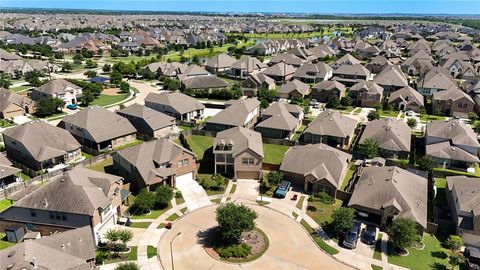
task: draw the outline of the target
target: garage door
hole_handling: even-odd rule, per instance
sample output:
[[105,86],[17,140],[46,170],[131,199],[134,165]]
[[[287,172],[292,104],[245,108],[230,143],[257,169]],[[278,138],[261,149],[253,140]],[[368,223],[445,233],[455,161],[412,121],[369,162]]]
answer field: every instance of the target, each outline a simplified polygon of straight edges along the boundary
[[259,172],[257,171],[240,171],[238,172],[237,173],[237,179],[258,179],[259,177]]

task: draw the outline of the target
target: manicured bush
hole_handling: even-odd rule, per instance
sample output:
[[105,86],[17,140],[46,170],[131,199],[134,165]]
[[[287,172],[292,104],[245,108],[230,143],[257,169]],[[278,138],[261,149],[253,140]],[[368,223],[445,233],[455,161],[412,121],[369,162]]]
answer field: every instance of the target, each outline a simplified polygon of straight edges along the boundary
[[330,205],[335,203],[335,199],[327,193],[325,192],[321,192],[314,194],[313,199],[315,201],[319,201],[323,203],[328,204]]
[[167,186],[161,186],[159,187],[158,187],[155,193],[155,206],[158,208],[165,208],[169,203],[172,199],[174,195],[173,193],[173,189],[171,187]]
[[122,263],[117,266],[114,270],[140,270],[139,266],[136,263],[132,262],[128,262],[126,263]]
[[223,258],[244,258],[248,256],[250,254],[251,248],[250,246],[244,243],[243,243],[239,245],[232,245],[220,247],[216,247],[215,249],[219,255]]
[[134,203],[130,206],[129,210],[128,210],[130,214],[134,214],[139,215],[147,213],[154,207],[155,203],[155,198],[154,194],[149,192],[146,190],[141,190],[139,194],[136,197]]

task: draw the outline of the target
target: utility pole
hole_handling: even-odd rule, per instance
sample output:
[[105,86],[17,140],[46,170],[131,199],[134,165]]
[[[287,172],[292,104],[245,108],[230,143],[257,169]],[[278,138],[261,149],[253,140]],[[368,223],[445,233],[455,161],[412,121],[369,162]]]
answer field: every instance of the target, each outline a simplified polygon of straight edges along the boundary
[[171,260],[172,270],[174,270],[174,260],[172,246],[173,243],[177,236],[178,237],[181,233],[182,232],[178,232],[172,239],[170,242],[170,248]]

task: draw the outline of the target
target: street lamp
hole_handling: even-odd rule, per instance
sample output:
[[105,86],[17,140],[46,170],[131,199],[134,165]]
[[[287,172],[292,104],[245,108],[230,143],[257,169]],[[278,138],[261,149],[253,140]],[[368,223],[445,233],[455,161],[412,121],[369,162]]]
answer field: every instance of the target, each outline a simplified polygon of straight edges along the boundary
[[170,248],[171,258],[172,270],[174,270],[174,261],[173,254],[172,245],[177,236],[179,236],[181,233],[182,232],[178,232],[172,239],[170,242]]

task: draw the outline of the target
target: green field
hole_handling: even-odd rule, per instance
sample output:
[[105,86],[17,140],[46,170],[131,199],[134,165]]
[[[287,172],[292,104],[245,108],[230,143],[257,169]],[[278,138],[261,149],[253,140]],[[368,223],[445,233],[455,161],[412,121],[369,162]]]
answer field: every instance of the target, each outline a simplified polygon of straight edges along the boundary
[[195,153],[197,160],[202,160],[204,156],[205,151],[212,147],[213,145],[213,137],[195,135],[191,135],[186,137],[186,139],[192,150]]
[[289,149],[289,146],[270,144],[263,144],[264,155],[264,159],[263,162],[273,164],[281,164],[282,161],[284,157],[285,152]]
[[99,95],[99,97],[89,104],[91,105],[106,106],[120,102],[128,98],[129,94],[130,93],[121,93],[123,94],[115,95],[105,95],[103,94]]

